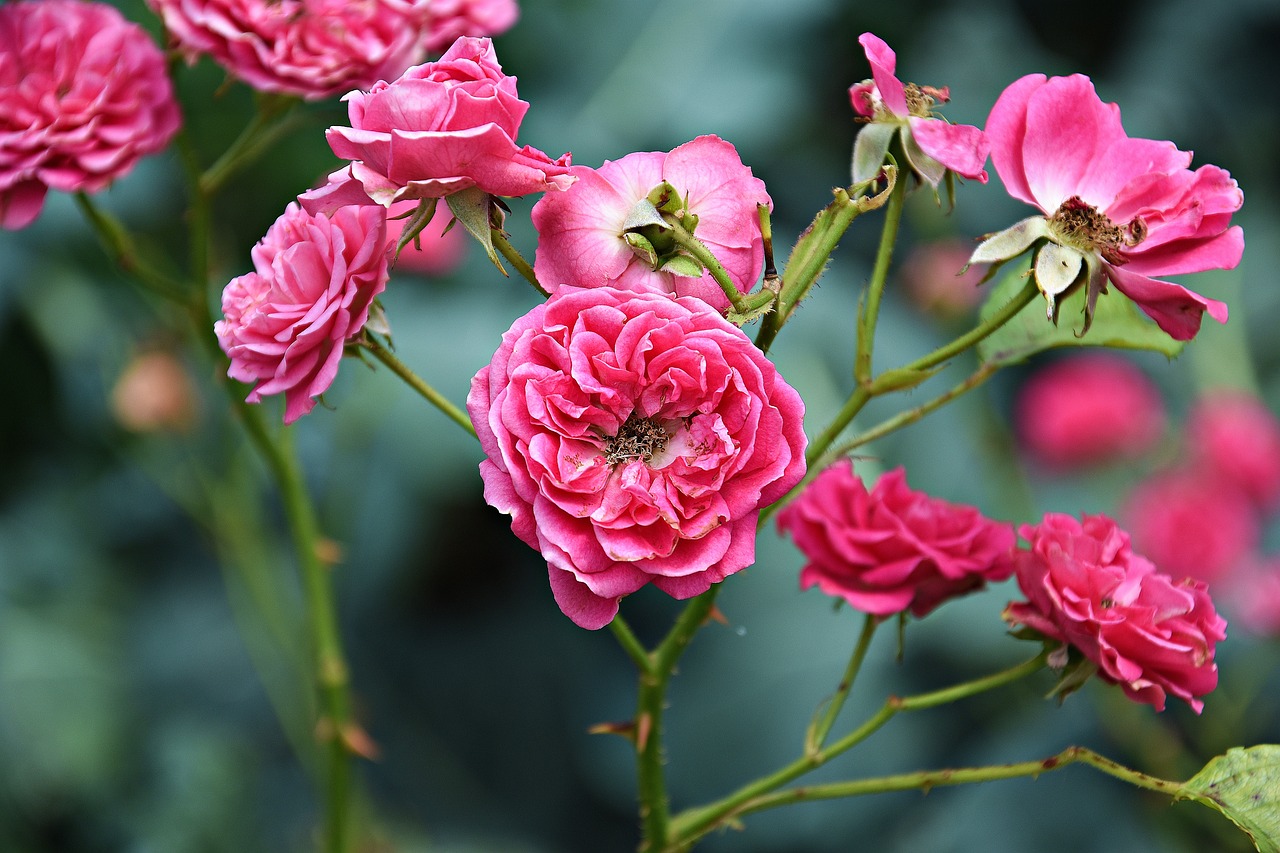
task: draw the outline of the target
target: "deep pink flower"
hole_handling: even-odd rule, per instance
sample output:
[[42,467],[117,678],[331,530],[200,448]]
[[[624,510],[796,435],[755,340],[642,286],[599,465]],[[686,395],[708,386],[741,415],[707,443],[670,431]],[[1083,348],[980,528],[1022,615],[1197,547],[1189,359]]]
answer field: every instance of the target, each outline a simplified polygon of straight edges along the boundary
[[474,378],[467,406],[487,457],[480,465],[486,502],[512,517],[513,532],[547,559],[552,592],[562,611],[580,626],[594,630],[608,624],[617,613],[620,598],[650,583],[679,600],[693,596],[752,563],[759,507],[778,499],[804,475],[803,401],[745,335],[700,300],[609,288],[565,288],[515,322],[492,359]]
[[384,206],[400,200],[442,197],[472,187],[496,196],[518,196],[571,186],[569,154],[555,161],[532,147],[516,148],[515,138],[529,105],[518,98],[515,78],[504,75],[488,38],[461,38],[437,61],[412,67],[392,83],[380,81],[366,91],[347,94],[350,127],[332,126],[326,133],[331,149],[341,158],[351,160],[350,173],[373,199]]
[[987,582],[1007,579],[1013,571],[1011,556],[1017,541],[1011,524],[990,521],[972,507],[952,504],[909,489],[902,467],[883,474],[870,493],[854,472],[848,459],[823,471],[778,516],[778,528],[789,533],[808,560],[799,577],[802,589],[817,585],[824,593],[845,599],[856,610],[883,617],[908,611],[921,618],[945,601],[981,588]]
[[1019,442],[1037,459],[1053,468],[1065,470],[1137,456],[1151,448],[1161,435],[1166,420],[1160,391],[1141,369],[1122,356],[1101,352],[1061,359],[1037,371],[1022,387],[1015,402],[1014,418]]
[[545,195],[533,208],[532,219],[539,236],[534,270],[541,283],[552,293],[562,285],[587,286],[607,285],[630,290],[651,290],[697,297],[723,311],[730,302],[711,274],[695,263],[692,270],[686,266],[691,260],[661,232],[659,225],[628,225],[646,218],[633,216],[638,206],[654,209],[647,197],[665,182],[673,188],[686,212],[697,217],[694,233],[711,251],[740,291],[747,292],[758,282],[763,266],[763,242],[757,205],[773,206],[764,184],[743,164],[733,144],[708,134],[681,145],[671,151],[632,153],[617,161],[606,161],[598,170],[576,165],[571,172],[578,182],[566,192]]
[[18,230],[38,218],[48,188],[69,192],[96,192],[130,171],[141,157],[163,150],[179,127],[180,118],[162,53],[142,28],[128,21],[112,6],[75,0],[34,0],[0,4],[0,227]]
[[223,319],[214,324],[219,343],[230,359],[229,377],[248,383],[256,383],[246,400],[254,404],[267,395],[283,393],[286,401],[285,423],[291,423],[312,410],[316,397],[327,389],[336,375],[345,343],[357,335],[365,324],[372,301],[385,287],[388,271],[385,209],[375,205],[342,207],[329,215],[308,213],[291,203],[252,251],[255,271],[232,280],[222,292]]
[[353,89],[369,87],[379,80],[393,78],[424,57],[430,0],[159,0],[146,0],[161,18],[179,49],[193,62],[199,54],[208,54],[232,74],[258,90],[285,93],[311,99],[335,97]]
[[1260,508],[1273,508],[1280,497],[1280,419],[1256,397],[1245,392],[1224,389],[1207,394],[1197,401],[1188,419],[1187,442],[1191,454],[1197,463],[1241,487]]
[[515,0],[429,0],[430,22],[426,47],[432,53],[443,51],[459,37],[499,36],[514,25],[520,13]]
[[873,178],[880,169],[895,133],[899,133],[908,167],[936,188],[948,170],[985,183],[989,178],[984,168],[990,144],[982,130],[968,125],[953,125],[935,115],[933,105],[949,100],[949,88],[923,87],[910,83],[904,85],[895,75],[896,55],[882,39],[869,32],[858,37],[872,70],[873,78],[854,85],[849,91],[852,107],[858,115],[869,122],[859,133],[855,144],[852,179],[856,183]]
[[1167,694],[1182,698],[1199,714],[1203,705],[1199,698],[1216,688],[1218,676],[1214,656],[1216,644],[1225,638],[1226,623],[1215,610],[1204,583],[1189,578],[1176,582],[1144,557],[1132,552],[1128,535],[1105,515],[1084,516],[1082,522],[1069,516],[1050,513],[1040,525],[1024,525],[1019,532],[1031,545],[1016,555],[1016,578],[1027,601],[1011,603],[1004,612],[1006,621],[1027,626],[1046,637],[1073,646],[1098,668],[1100,678],[1120,686],[1130,698],[1163,710]]
[[1086,329],[1096,300],[1110,281],[1176,340],[1189,340],[1198,332],[1204,311],[1220,322],[1227,321],[1227,306],[1156,277],[1235,267],[1243,254],[1242,229],[1229,223],[1244,197],[1228,172],[1210,164],[1190,172],[1191,153],[1180,151],[1170,142],[1128,137],[1122,126],[1118,106],[1100,101],[1089,78],[1081,75],[1050,78],[1035,73],[1012,83],[998,99],[987,121],[994,167],[1011,195],[1042,210],[1047,216],[1030,218],[986,240],[974,253],[973,262],[1007,260],[1044,239],[1034,267],[1038,285],[1048,300],[1050,318],[1056,317],[1056,297],[1083,278],[1088,289]]

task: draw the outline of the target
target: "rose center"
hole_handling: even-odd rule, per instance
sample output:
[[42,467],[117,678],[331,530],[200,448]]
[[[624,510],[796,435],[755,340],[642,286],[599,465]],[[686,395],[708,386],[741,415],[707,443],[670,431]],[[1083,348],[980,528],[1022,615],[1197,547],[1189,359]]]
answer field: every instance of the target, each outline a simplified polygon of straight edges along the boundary
[[633,412],[620,427],[618,433],[606,441],[604,448],[605,459],[611,465],[617,465],[632,459],[638,459],[647,462],[656,454],[665,449],[670,437],[663,427],[649,419],[641,417]]
[[920,117],[931,117],[934,103],[945,103],[949,98],[946,89],[940,89],[930,86],[921,86],[914,83],[905,83],[904,92],[909,114]]
[[1146,224],[1141,218],[1135,218],[1125,227],[1118,226],[1096,208],[1086,203],[1078,196],[1073,196],[1061,204],[1057,211],[1049,219],[1050,224],[1064,243],[1085,251],[1096,251],[1109,262],[1116,264],[1125,263],[1124,249],[1138,245],[1146,237]]

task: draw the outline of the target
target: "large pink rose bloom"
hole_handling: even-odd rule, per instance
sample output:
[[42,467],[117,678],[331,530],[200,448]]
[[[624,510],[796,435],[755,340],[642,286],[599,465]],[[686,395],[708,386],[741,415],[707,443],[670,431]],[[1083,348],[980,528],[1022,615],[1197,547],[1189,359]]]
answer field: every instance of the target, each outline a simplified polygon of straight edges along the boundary
[[1055,298],[1083,276],[1088,290],[1088,320],[1096,300],[1109,281],[1177,340],[1190,340],[1199,329],[1203,312],[1224,323],[1228,313],[1226,304],[1202,296],[1159,277],[1236,267],[1244,247],[1242,229],[1229,223],[1244,201],[1242,193],[1227,171],[1209,164],[1189,171],[1192,154],[1178,150],[1171,142],[1128,137],[1122,125],[1118,106],[1101,102],[1089,78],[1081,75],[1049,78],[1033,73],[1011,84],[995,103],[986,125],[995,169],[1011,195],[1045,212],[989,239],[975,252],[973,261],[993,261],[1017,255],[1040,239],[1048,240],[1035,265],[1036,280],[1049,301],[1049,314],[1056,317]]
[[681,296],[694,295],[722,311],[729,306],[728,298],[706,269],[693,276],[670,261],[689,261],[674,245],[662,245],[663,233],[636,228],[656,251],[651,254],[627,242],[628,219],[653,190],[665,182],[673,187],[688,213],[697,217],[694,232],[722,265],[739,291],[748,293],[760,278],[763,266],[763,242],[757,205],[773,206],[764,184],[743,164],[733,144],[707,134],[667,152],[634,152],[617,161],[606,161],[598,170],[576,165],[571,173],[578,181],[568,192],[545,195],[533,208],[532,219],[539,236],[534,268],[538,280],[552,293],[561,285],[586,286],[608,285],[630,290],[656,290]]
[[495,36],[504,33],[514,25],[519,16],[519,8],[514,0],[429,0],[430,22],[426,46],[431,53],[441,52],[461,37]]
[[345,344],[363,329],[373,298],[384,289],[388,276],[385,210],[375,205],[342,207],[329,215],[308,213],[292,203],[252,250],[255,271],[232,280],[222,292],[223,319],[214,324],[218,342],[231,360],[228,376],[246,383],[256,383],[246,400],[255,404],[264,396],[283,393],[286,403],[284,423],[292,423],[315,408],[315,397],[326,391],[336,375]]
[[48,187],[65,192],[96,192],[130,171],[141,157],[163,150],[179,127],[180,119],[162,52],[139,26],[129,22],[112,6],[73,0],[37,0],[0,4],[0,228],[24,228],[39,216]]
[[1014,570],[1011,559],[1016,540],[1012,525],[988,520],[972,507],[949,503],[909,489],[902,467],[883,474],[869,493],[848,459],[825,470],[778,514],[778,528],[789,533],[808,561],[800,573],[801,589],[817,586],[826,594],[842,598],[857,610],[880,617],[909,611],[921,618],[947,600],[979,589],[988,581],[1006,580]]
[[515,146],[517,132],[529,105],[517,97],[516,78],[504,75],[488,38],[461,38],[437,61],[412,67],[392,83],[380,81],[366,91],[347,94],[350,127],[332,126],[325,135],[336,156],[353,161],[349,171],[372,199],[385,206],[404,199],[438,198],[474,187],[496,196],[516,196],[568,188],[573,182],[568,154],[554,161],[536,148]]
[[1163,710],[1167,694],[1184,700],[1199,714],[1203,697],[1217,686],[1218,674],[1214,658],[1216,644],[1225,638],[1226,623],[1216,611],[1203,582],[1187,579],[1177,581],[1157,570],[1152,562],[1132,551],[1128,535],[1106,516],[1083,516],[1083,522],[1061,514],[1048,514],[1041,525],[1024,525],[1019,532],[1030,544],[1029,550],[1017,552],[1016,578],[1027,601],[1011,603],[1004,612],[1006,621],[1027,626],[1050,639],[1073,646],[1098,668],[1100,678],[1120,686],[1130,698]]
[[512,517],[513,532],[547,559],[551,588],[561,610],[583,628],[598,629],[615,618],[621,598],[650,583],[679,600],[694,596],[753,562],[758,510],[794,486],[805,473],[802,400],[747,337],[698,299],[599,288],[564,288],[514,323],[492,359],[474,378],[467,405],[487,458],[480,464],[486,502]]
[[1223,389],[1205,395],[1196,402],[1188,418],[1187,441],[1191,454],[1198,464],[1237,485],[1261,508],[1273,508],[1280,497],[1280,420],[1260,399],[1246,392]]

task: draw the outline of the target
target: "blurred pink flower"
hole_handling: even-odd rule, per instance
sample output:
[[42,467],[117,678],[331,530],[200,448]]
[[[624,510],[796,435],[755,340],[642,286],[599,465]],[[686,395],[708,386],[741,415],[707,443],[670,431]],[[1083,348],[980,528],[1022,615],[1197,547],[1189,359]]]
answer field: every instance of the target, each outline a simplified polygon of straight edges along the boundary
[[429,0],[430,19],[426,47],[432,53],[440,52],[447,48],[459,37],[476,37],[500,35],[514,25],[519,15],[519,9],[515,0]]
[[181,124],[163,54],[142,28],[128,21],[111,5],[72,0],[33,0],[0,4],[0,227],[18,230],[38,218],[48,188],[66,192],[96,192],[130,171],[141,157],[163,150]]
[[883,474],[870,494],[853,471],[852,463],[846,459],[821,472],[778,516],[778,528],[789,533],[808,560],[800,575],[801,589],[817,585],[824,593],[845,599],[855,610],[883,617],[909,610],[921,618],[945,601],[983,587],[986,582],[1007,579],[1013,571],[1012,552],[1017,542],[1011,524],[989,521],[973,507],[952,504],[909,489],[902,467]]
[[325,134],[336,156],[353,161],[349,171],[372,199],[387,207],[394,201],[443,197],[474,186],[491,195],[514,196],[568,188],[573,182],[568,154],[555,161],[532,147],[516,148],[515,139],[529,104],[518,98],[515,78],[503,74],[489,39],[462,38],[438,61],[412,67],[392,83],[378,81],[366,92],[350,92],[346,97],[351,127],[333,126]]
[[[763,243],[757,205],[773,206],[764,184],[743,164],[734,145],[709,134],[681,145],[669,152],[634,152],[617,161],[606,161],[598,170],[576,165],[571,172],[578,182],[565,193],[546,194],[533,208],[532,219],[539,236],[534,269],[543,286],[553,292],[562,285],[587,286],[607,285],[633,291],[652,290],[684,296],[696,296],[721,311],[729,306],[728,297],[700,263],[691,271],[671,263],[673,258],[683,263],[691,260],[673,245],[662,245],[664,235],[645,226],[629,227],[633,212],[663,181],[672,186],[688,213],[697,217],[694,235],[706,245],[741,292],[751,291],[763,269]],[[649,243],[641,250],[627,240],[634,230]]]
[[1163,711],[1167,694],[1182,698],[1199,714],[1204,704],[1199,698],[1216,688],[1218,677],[1214,656],[1217,643],[1225,639],[1226,623],[1215,610],[1204,583],[1190,579],[1175,581],[1144,557],[1132,552],[1128,535],[1105,515],[1084,516],[1082,522],[1069,516],[1050,513],[1040,525],[1024,525],[1019,532],[1031,545],[1017,554],[1016,578],[1027,601],[1011,603],[1004,612],[1006,621],[1031,628],[1047,638],[1069,644],[1097,666],[1101,679],[1120,686],[1129,698]]
[[899,133],[909,169],[936,188],[948,170],[985,183],[989,178],[983,167],[991,144],[981,129],[967,125],[954,125],[934,115],[933,105],[949,100],[949,89],[904,84],[895,76],[896,54],[882,39],[869,32],[858,37],[872,69],[873,78],[854,85],[849,90],[851,105],[857,115],[868,121],[856,138],[853,162],[853,182],[857,183],[873,178],[880,169],[895,133]]
[[345,344],[362,330],[374,298],[384,289],[388,276],[385,210],[375,205],[341,207],[330,216],[310,214],[291,203],[252,251],[255,271],[232,280],[221,295],[224,318],[214,324],[218,342],[231,361],[227,375],[244,383],[256,383],[246,400],[256,404],[263,396],[284,393],[286,403],[284,423],[291,423],[314,409],[315,399],[333,383]]
[[1121,356],[1100,352],[1065,358],[1037,370],[1021,388],[1015,401],[1014,418],[1019,442],[1035,459],[1061,471],[1138,456],[1150,449],[1164,431],[1165,411],[1159,390],[1140,368]]
[[899,276],[906,293],[913,303],[923,311],[944,319],[956,319],[968,316],[985,295],[978,287],[983,277],[982,271],[976,267],[965,269],[971,250],[968,244],[959,240],[942,240],[915,246],[903,262]]
[[679,600],[694,596],[753,562],[758,510],[794,486],[805,473],[802,400],[744,334],[698,299],[613,289],[565,287],[513,324],[491,361],[474,377],[467,407],[487,457],[480,465],[486,502],[512,517],[513,532],[547,559],[552,591],[561,610],[583,628],[598,629],[614,619],[621,598],[650,583]]
[[[466,230],[460,225],[456,225],[445,234],[445,230],[454,219],[446,205],[439,205],[433,217],[413,241],[405,245],[393,263],[395,269],[405,269],[431,276],[443,276],[454,270],[464,259],[467,248]],[[388,250],[393,253],[409,219],[399,214],[412,213],[415,202],[394,204],[388,212],[387,232]]]
[[1056,318],[1056,298],[1083,277],[1088,288],[1086,329],[1096,300],[1110,281],[1174,339],[1189,340],[1198,332],[1204,311],[1221,323],[1227,320],[1227,305],[1155,277],[1231,268],[1239,263],[1244,246],[1241,227],[1230,225],[1231,216],[1243,204],[1243,195],[1228,172],[1210,164],[1190,172],[1191,153],[1178,150],[1171,142],[1128,137],[1122,126],[1118,106],[1101,102],[1089,78],[1081,75],[1049,78],[1035,73],[1015,81],[999,96],[985,127],[992,144],[992,161],[1009,194],[1045,212],[988,238],[972,255],[975,263],[1013,258],[1041,240],[1048,241],[1038,252],[1035,268],[1037,282],[1048,301],[1050,318]]
[[1273,556],[1255,556],[1247,560],[1224,580],[1223,586],[1227,602],[1230,606],[1228,612],[1252,634],[1264,637],[1280,637],[1280,557]]
[[1214,472],[1242,488],[1260,508],[1273,508],[1280,497],[1280,419],[1256,397],[1243,391],[1219,390],[1205,395],[1196,402],[1188,418],[1187,441],[1190,453],[1199,465]]

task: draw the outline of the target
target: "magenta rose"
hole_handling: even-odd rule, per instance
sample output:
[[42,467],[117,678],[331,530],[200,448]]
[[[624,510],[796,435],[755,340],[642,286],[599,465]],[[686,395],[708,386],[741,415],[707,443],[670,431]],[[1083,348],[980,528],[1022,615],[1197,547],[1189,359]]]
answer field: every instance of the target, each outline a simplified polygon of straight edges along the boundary
[[909,611],[921,618],[947,600],[981,588],[988,581],[1006,580],[1013,571],[1011,556],[1017,541],[1011,524],[990,521],[972,507],[948,503],[908,488],[902,467],[883,474],[870,493],[853,471],[852,461],[844,460],[823,471],[778,516],[778,527],[789,534],[808,560],[800,574],[801,589],[817,586],[825,593],[843,599],[857,610],[880,617]]
[[583,628],[598,629],[615,618],[621,598],[650,583],[677,599],[690,598],[752,563],[759,507],[778,499],[802,478],[805,468],[802,400],[744,334],[698,299],[614,288],[564,288],[514,323],[491,361],[473,379],[467,406],[487,458],[480,464],[486,502],[512,517],[513,532],[547,559],[551,588],[561,610]]
[[1218,677],[1214,656],[1216,645],[1225,638],[1226,623],[1216,611],[1203,582],[1188,579],[1177,581],[1157,570],[1151,561],[1132,552],[1128,535],[1106,516],[1084,516],[1082,522],[1065,515],[1050,513],[1040,525],[1024,525],[1019,532],[1031,545],[1016,555],[1016,579],[1027,601],[1011,603],[1004,612],[1007,622],[1024,625],[1049,638],[1074,647],[1096,666],[1101,679],[1119,685],[1130,698],[1163,710],[1167,694],[1185,700],[1198,714],[1203,707],[1200,698],[1216,688]]
[[415,66],[391,83],[379,81],[366,92],[351,92],[347,97],[351,127],[333,126],[325,134],[336,156],[352,161],[350,172],[372,199],[383,205],[406,199],[438,198],[474,187],[496,196],[515,196],[568,188],[573,182],[568,153],[554,162],[542,152],[527,146],[519,149],[514,141],[529,105],[517,96],[516,79],[502,73],[489,38],[459,38],[439,61]]
[[727,296],[700,263],[692,270],[671,263],[691,260],[674,245],[663,245],[661,232],[642,234],[648,242],[643,249],[628,240],[628,223],[637,205],[664,182],[672,186],[688,213],[697,217],[694,233],[720,262],[739,291],[748,292],[757,284],[763,268],[763,242],[757,205],[773,206],[764,184],[742,162],[733,144],[711,135],[696,138],[668,152],[634,152],[617,161],[607,161],[597,170],[575,165],[571,173],[578,181],[565,193],[548,194],[538,201],[530,215],[540,236],[535,258],[535,274],[550,292],[563,285],[588,286],[607,285],[629,290],[654,290],[684,296],[696,296],[722,311],[730,305]]
[[128,21],[112,6],[75,0],[35,0],[0,4],[0,227],[18,230],[38,218],[48,188],[69,192],[96,192],[130,171],[141,157],[163,150],[181,124],[163,54],[143,29]]
[[1187,441],[1190,453],[1200,467],[1213,472],[1238,486],[1261,508],[1273,508],[1280,497],[1280,420],[1262,401],[1247,392],[1222,389],[1205,395],[1196,402],[1188,418]]
[[284,423],[291,423],[314,409],[315,398],[331,386],[346,343],[363,329],[373,298],[384,289],[388,276],[385,211],[377,205],[339,207],[331,216],[310,214],[291,203],[252,251],[255,271],[232,280],[222,292],[223,319],[214,324],[218,342],[231,361],[228,376],[246,383],[256,383],[246,400],[256,404],[264,396],[283,393],[286,405]]
[[430,22],[426,44],[427,50],[433,53],[441,52],[461,37],[475,37],[500,35],[514,25],[519,15],[519,8],[514,0],[431,0],[429,4]]

